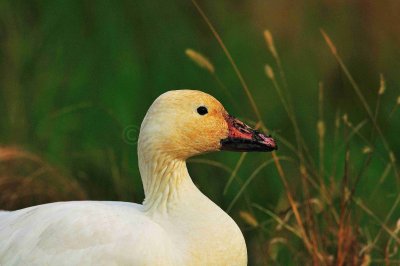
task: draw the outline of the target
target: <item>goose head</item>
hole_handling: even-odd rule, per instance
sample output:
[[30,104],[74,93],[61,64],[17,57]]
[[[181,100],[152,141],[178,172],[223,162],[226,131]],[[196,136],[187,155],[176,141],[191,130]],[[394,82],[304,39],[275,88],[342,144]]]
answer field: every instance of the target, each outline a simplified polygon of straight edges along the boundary
[[203,92],[192,90],[177,90],[164,93],[156,99],[149,109],[141,126],[139,138],[139,149],[151,150],[165,154],[176,159],[180,159],[184,160],[192,156],[208,152],[223,150],[248,152],[255,151],[272,151],[278,148],[274,139],[252,128],[230,115],[229,115],[220,102],[210,95]]

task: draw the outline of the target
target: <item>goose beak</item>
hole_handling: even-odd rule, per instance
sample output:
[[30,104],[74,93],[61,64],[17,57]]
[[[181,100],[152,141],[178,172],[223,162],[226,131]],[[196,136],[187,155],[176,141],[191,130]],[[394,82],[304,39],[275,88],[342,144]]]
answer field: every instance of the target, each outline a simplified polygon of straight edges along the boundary
[[228,124],[229,133],[227,138],[221,140],[221,150],[235,151],[246,152],[256,151],[265,152],[277,150],[277,146],[275,140],[271,137],[264,134],[248,126],[244,123],[232,116],[226,115],[225,119]]

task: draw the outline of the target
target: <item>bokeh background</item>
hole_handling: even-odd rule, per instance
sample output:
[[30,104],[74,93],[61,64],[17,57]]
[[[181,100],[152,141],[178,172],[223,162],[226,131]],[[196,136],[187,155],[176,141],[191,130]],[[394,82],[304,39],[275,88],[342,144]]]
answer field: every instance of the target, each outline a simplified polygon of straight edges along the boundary
[[[143,201],[143,192],[137,164],[136,141],[141,121],[147,109],[156,97],[167,90],[191,88],[208,92],[221,101],[230,113],[253,125],[258,121],[235,72],[215,38],[191,1],[129,1],[55,0],[12,1],[2,0],[0,6],[0,143],[2,147],[0,159],[0,209],[14,209],[52,201],[85,199],[102,200]],[[400,212],[394,203],[399,192],[399,181],[381,141],[366,141],[374,130],[362,103],[321,35],[320,29],[324,29],[331,38],[374,113],[378,98],[380,102],[377,120],[395,158],[400,158],[400,112],[397,108],[400,91],[400,1],[329,0],[319,1],[204,1],[198,2],[222,38],[248,84],[266,126],[280,141],[278,155],[296,159],[296,155],[279,137],[296,146],[294,130],[271,80],[264,73],[265,63],[277,69],[275,60],[267,48],[263,34],[267,28],[272,34],[281,60],[287,83],[285,93],[289,96],[311,160],[320,166],[317,122],[320,118],[319,83],[323,84],[323,116],[326,126],[324,165],[326,170],[319,177],[340,187],[343,177],[346,150],[351,150],[350,180],[359,173],[361,177],[355,193],[380,221],[395,232]],[[270,154],[247,154],[231,185],[222,193],[241,155],[237,153],[217,153],[195,158],[189,165],[192,177],[203,192],[234,217],[244,232],[248,244],[250,265],[297,265],[307,265],[313,261],[293,250],[299,240],[277,227],[276,220],[250,206],[255,203],[283,216],[290,207],[285,190],[274,164],[270,164],[261,170],[238,196],[240,190],[256,168],[272,158]],[[360,226],[360,245],[367,245],[380,231],[383,225],[355,205],[353,218]],[[300,202],[303,197],[298,161],[282,162],[294,198]],[[211,61],[222,87],[211,74],[197,65],[184,54],[187,47],[199,52]],[[387,245],[393,253],[395,243],[384,231],[371,254],[371,261],[381,265]],[[345,131],[352,132],[352,128],[343,123],[340,129],[335,128],[345,114],[354,126],[366,120],[359,133],[350,140],[345,137]],[[368,165],[364,167],[367,146],[376,151]],[[381,74],[387,83],[385,93],[378,97]],[[399,262],[400,257],[396,250],[389,259]],[[336,248],[327,248],[326,253],[335,257]],[[340,132],[335,140],[334,131]]]

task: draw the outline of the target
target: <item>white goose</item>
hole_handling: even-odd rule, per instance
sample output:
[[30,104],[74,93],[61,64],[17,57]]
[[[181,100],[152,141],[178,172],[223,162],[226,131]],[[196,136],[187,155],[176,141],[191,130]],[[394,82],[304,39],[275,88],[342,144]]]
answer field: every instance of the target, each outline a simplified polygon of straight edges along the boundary
[[60,202],[36,206],[11,212],[0,213],[0,265],[175,265],[247,265],[246,245],[242,234],[235,222],[221,209],[199,191],[192,181],[187,170],[185,160],[190,157],[202,153],[221,150],[256,151],[270,151],[276,149],[274,140],[254,130],[227,114],[222,105],[213,97],[203,92],[190,90],[179,90],[165,93],[156,99],[148,111],[141,126],[138,147],[139,166],[145,194],[144,205],[124,202],[83,201],[79,202]]

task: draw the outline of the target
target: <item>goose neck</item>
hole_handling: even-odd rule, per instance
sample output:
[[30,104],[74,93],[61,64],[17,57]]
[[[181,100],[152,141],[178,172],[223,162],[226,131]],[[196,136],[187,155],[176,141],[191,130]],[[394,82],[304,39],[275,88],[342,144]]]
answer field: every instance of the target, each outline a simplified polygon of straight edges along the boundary
[[187,197],[187,191],[197,190],[191,180],[187,170],[186,163],[184,160],[176,159],[159,151],[156,151],[145,155],[139,153],[139,166],[143,184],[145,196],[145,199],[143,203],[146,211],[156,210],[159,211],[167,211],[172,207],[182,201]]

